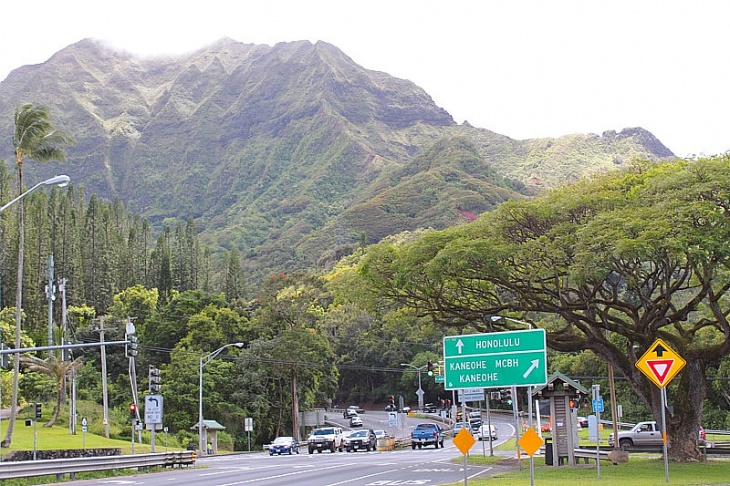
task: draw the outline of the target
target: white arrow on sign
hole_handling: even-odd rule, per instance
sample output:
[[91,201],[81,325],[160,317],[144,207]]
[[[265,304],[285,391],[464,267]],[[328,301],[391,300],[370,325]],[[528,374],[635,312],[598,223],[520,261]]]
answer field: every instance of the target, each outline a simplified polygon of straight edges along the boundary
[[459,339],[456,344],[458,354],[460,354],[462,353],[462,349],[464,345],[464,344],[461,339]]
[[531,361],[531,365],[523,375],[523,378],[527,378],[530,373],[535,369],[539,368],[539,359],[537,359]]

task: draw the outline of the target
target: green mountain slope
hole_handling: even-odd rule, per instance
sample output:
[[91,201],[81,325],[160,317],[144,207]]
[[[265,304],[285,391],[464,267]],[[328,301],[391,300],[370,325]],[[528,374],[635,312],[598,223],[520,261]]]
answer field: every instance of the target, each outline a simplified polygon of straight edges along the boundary
[[[23,102],[47,104],[58,124],[77,138],[66,166],[25,164],[26,181],[37,180],[63,171],[89,192],[110,199],[119,197],[129,210],[142,214],[157,226],[169,220],[193,218],[204,242],[215,249],[241,249],[247,273],[254,280],[272,271],[300,268],[331,259],[359,244],[371,242],[392,233],[421,226],[443,227],[472,217],[511,197],[520,197],[596,171],[607,170],[635,157],[658,159],[673,155],[648,133],[638,128],[622,132],[520,141],[466,124],[459,125],[422,90],[411,82],[358,66],[340,50],[326,43],[294,42],[272,46],[250,45],[226,39],[181,58],[140,59],[88,39],[67,47],[43,64],[16,69],[0,85],[0,131],[10,140],[14,107]],[[12,146],[0,141],[0,155],[12,161]]]

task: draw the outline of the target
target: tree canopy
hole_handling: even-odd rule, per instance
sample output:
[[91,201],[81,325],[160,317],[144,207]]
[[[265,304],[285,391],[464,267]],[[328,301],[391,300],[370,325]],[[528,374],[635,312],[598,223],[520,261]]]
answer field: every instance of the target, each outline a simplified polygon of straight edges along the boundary
[[508,202],[471,224],[428,234],[409,244],[395,245],[385,243],[374,247],[363,263],[362,273],[379,293],[445,325],[471,325],[484,332],[507,330],[514,325],[508,321],[493,322],[488,316],[511,311],[547,329],[549,347],[559,351],[590,350],[619,370],[658,420],[661,414],[660,391],[633,365],[657,338],[663,339],[688,362],[671,394],[675,414],[667,418],[671,455],[679,460],[700,459],[695,439],[707,390],[705,371],[708,366],[717,366],[730,351],[729,297],[730,233],[730,156],[718,158],[660,164],[637,163],[629,169],[555,190],[536,200]]

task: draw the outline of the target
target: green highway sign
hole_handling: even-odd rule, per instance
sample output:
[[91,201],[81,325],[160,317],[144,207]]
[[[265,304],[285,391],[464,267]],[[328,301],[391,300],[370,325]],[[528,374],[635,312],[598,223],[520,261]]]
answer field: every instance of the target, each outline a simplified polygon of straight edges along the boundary
[[488,388],[512,386],[539,386],[547,383],[546,337],[544,329],[526,330],[479,334],[448,336],[443,338],[445,390],[451,390],[469,388]]
[[444,383],[445,381],[445,379],[443,375],[436,375],[435,378],[435,383]]

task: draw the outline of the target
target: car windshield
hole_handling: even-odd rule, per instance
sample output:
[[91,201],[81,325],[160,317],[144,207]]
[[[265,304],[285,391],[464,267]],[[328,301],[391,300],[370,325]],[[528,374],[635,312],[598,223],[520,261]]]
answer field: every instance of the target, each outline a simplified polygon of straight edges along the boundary
[[312,435],[330,435],[334,434],[334,430],[332,429],[317,429],[313,431]]
[[292,442],[294,438],[290,437],[277,437],[273,442],[273,444],[288,444]]
[[385,436],[385,431],[383,430],[376,430],[374,432],[377,437],[381,437]]
[[350,435],[351,439],[353,437],[366,437],[367,435],[367,431],[356,431],[358,432],[354,432]]

